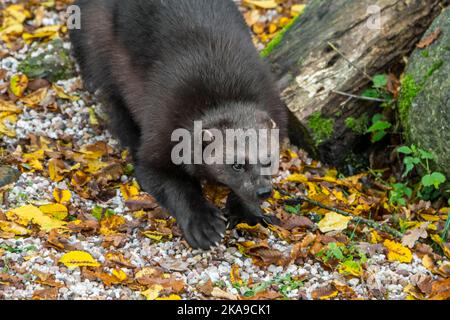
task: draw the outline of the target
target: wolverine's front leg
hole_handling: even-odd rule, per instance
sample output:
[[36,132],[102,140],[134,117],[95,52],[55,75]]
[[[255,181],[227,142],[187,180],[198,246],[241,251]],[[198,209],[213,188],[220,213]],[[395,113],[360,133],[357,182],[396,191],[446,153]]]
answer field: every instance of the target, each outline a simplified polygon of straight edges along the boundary
[[233,191],[228,197],[226,205],[226,212],[229,223],[229,228],[234,228],[237,224],[242,223],[246,223],[252,226],[259,224],[266,226],[269,224],[278,224],[279,220],[274,216],[264,215],[259,205],[255,203],[246,202],[239,198]]
[[138,165],[136,167],[136,174],[139,182],[144,190],[154,196],[161,206],[168,210],[170,214],[174,215],[188,243],[194,248],[208,249],[219,244],[223,237],[226,229],[226,219],[220,210],[211,204],[203,197],[200,183],[183,172],[175,170],[171,172],[155,170],[148,166]]

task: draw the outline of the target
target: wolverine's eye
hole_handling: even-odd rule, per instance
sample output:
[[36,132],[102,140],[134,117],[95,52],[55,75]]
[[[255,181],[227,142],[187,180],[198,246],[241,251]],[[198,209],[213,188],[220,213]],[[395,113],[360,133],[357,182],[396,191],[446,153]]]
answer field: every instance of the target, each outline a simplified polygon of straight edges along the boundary
[[242,164],[233,164],[232,169],[233,167],[233,170],[237,172],[240,172],[244,171],[244,165]]

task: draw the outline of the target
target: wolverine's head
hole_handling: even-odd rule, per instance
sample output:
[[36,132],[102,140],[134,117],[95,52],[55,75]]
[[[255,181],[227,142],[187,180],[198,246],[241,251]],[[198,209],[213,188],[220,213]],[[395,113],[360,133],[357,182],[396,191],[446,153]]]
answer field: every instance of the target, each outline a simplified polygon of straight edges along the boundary
[[201,123],[202,127],[196,130],[200,132],[198,136],[201,141],[202,163],[196,165],[197,172],[211,180],[227,186],[239,197],[246,201],[258,202],[268,199],[272,194],[272,188],[271,177],[278,172],[279,152],[279,137],[277,125],[267,113],[248,105],[233,104],[215,110],[204,117]]

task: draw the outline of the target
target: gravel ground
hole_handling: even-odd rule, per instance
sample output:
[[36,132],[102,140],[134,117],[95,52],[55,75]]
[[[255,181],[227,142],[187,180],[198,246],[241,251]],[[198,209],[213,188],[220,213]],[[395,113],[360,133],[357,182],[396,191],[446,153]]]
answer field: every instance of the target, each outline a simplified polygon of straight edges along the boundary
[[[80,197],[76,192],[72,192],[69,208],[78,212],[89,212],[97,205],[111,209],[134,226],[127,234],[123,245],[112,249],[121,254],[133,265],[120,268],[132,279],[136,271],[148,267],[160,267],[177,279],[181,279],[185,284],[185,290],[180,293],[181,299],[204,299],[205,295],[198,288],[210,280],[231,297],[245,295],[247,288],[234,286],[229,276],[232,266],[238,266],[241,279],[245,282],[249,280],[256,284],[279,282],[278,278],[289,276],[301,279],[302,286],[284,289],[285,298],[296,299],[312,299],[314,291],[335,282],[343,283],[355,291],[353,298],[372,299],[406,299],[404,288],[420,275],[438,278],[423,266],[421,259],[414,252],[412,262],[407,264],[388,261],[384,253],[369,254],[363,277],[350,277],[329,269],[315,259],[307,258],[301,263],[292,263],[285,266],[270,265],[266,266],[255,265],[251,258],[245,256],[237,249],[235,244],[253,238],[247,234],[244,239],[236,230],[228,231],[224,244],[210,252],[191,250],[180,237],[175,236],[172,240],[159,243],[140,235],[145,226],[145,220],[136,218],[127,208],[121,192],[117,190],[116,195],[102,203]],[[55,280],[62,284],[57,293],[57,299],[146,299],[140,290],[124,284],[107,286],[104,282],[86,277],[80,268],[70,269],[57,262],[66,253],[46,245],[47,235],[36,231],[31,237],[7,239],[0,239],[0,246],[19,250],[3,250],[0,255],[0,272],[19,279],[5,284],[5,280],[0,277],[0,299],[31,299],[35,293],[52,287],[39,281],[39,273],[53,275]],[[99,104],[85,92],[75,90],[83,95],[79,101],[58,100],[59,112],[50,112],[44,108],[38,110],[25,107],[20,101],[17,105],[24,108],[16,123],[9,126],[18,134],[15,138],[1,137],[2,145],[11,153],[19,144],[31,134],[58,140],[68,136],[80,146],[102,141],[116,149],[119,145],[106,130],[99,132],[89,124],[89,108],[94,104],[99,109]],[[7,194],[0,209],[4,212],[31,203],[35,204],[52,202],[52,192],[55,188],[70,189],[69,181],[55,182],[41,172],[23,172]],[[112,250],[103,246],[104,236],[97,234],[72,233],[67,242],[78,250],[85,251],[103,265],[107,259],[106,254]],[[35,42],[1,60],[0,67],[8,72],[0,83],[0,87],[13,75],[17,73],[18,64],[31,52],[41,53],[44,49]],[[269,232],[268,246],[287,255],[291,252],[292,245]],[[72,79],[56,82],[68,92],[73,92],[81,80],[78,76]],[[42,24],[48,26],[60,23],[60,15],[49,10]],[[283,171],[274,181],[279,181],[281,176],[289,176],[289,171]],[[115,269],[105,265],[103,271],[111,272]],[[8,51],[7,45],[1,44],[0,51]],[[132,177],[122,176],[122,182],[130,181]],[[64,47],[70,50],[70,44],[66,41]],[[272,290],[281,289],[274,285]]]

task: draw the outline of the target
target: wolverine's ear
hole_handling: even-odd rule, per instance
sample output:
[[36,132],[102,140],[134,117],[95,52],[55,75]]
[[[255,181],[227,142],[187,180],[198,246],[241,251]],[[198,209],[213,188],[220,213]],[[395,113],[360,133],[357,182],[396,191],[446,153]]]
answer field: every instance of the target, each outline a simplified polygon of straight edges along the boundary
[[277,128],[277,125],[275,121],[271,118],[267,112],[262,111],[258,111],[256,114],[257,120],[261,123],[265,124],[266,125],[271,129],[273,129]]
[[212,130],[207,129],[203,129],[202,132],[202,136],[203,142],[211,142],[215,140],[215,138],[212,132],[210,131]]
[[277,126],[276,122],[272,119],[270,119],[271,123],[271,128],[273,129],[277,128]]

